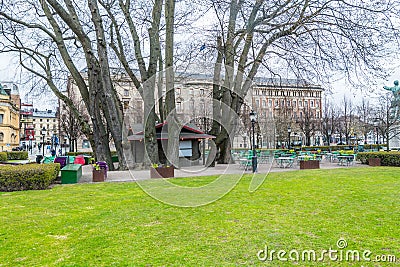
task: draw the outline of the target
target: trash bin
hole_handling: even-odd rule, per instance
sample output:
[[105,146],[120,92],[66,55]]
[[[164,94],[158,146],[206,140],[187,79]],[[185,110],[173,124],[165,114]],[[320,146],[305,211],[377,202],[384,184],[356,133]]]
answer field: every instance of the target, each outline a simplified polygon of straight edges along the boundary
[[43,158],[43,155],[36,155],[36,163],[40,164]]
[[60,167],[61,169],[67,165],[68,163],[68,156],[60,156],[55,158],[54,163],[60,163]]
[[74,160],[74,164],[79,164],[83,165],[85,164],[85,160],[83,155],[79,155],[77,156],[76,156]]

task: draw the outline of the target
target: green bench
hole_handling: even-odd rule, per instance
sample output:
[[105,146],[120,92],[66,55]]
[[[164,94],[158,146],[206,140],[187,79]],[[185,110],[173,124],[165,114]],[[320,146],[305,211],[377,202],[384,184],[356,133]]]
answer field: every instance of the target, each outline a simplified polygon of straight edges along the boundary
[[68,184],[77,183],[82,175],[82,165],[78,164],[68,164],[63,168],[61,170],[61,183],[64,184]]

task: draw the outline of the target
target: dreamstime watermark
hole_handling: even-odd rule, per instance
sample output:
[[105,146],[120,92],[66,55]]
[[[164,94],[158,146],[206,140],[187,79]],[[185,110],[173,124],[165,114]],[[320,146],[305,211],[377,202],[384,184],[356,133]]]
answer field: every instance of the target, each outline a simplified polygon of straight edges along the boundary
[[282,261],[305,262],[321,262],[325,261],[346,262],[384,262],[393,263],[397,261],[396,255],[374,255],[372,251],[368,250],[361,250],[349,249],[347,241],[341,237],[336,243],[336,247],[318,250],[308,249],[300,250],[296,249],[286,250],[278,250],[270,249],[266,244],[265,248],[257,252],[257,258],[261,261]]
[[[224,165],[224,170],[219,169],[220,173],[213,181],[205,185],[197,187],[190,187],[178,185],[173,183],[168,179],[159,179],[155,182],[144,181],[139,177],[135,176],[134,168],[136,164],[138,155],[133,153],[133,150],[144,152],[144,159],[150,159],[152,154],[156,151],[151,145],[149,150],[146,143],[142,140],[132,145],[136,148],[132,147],[127,140],[127,136],[123,136],[124,144],[124,155],[131,172],[131,175],[141,188],[145,192],[150,196],[166,204],[182,207],[195,207],[209,204],[221,198],[232,190],[238,183],[245,173],[245,170],[225,176],[230,168],[238,168],[237,165],[228,164]],[[199,114],[200,119],[206,119],[212,122],[216,120],[232,144],[238,128],[246,129],[246,127],[239,127],[242,121],[238,113],[230,106],[210,98],[208,103],[210,112]],[[171,114],[165,114],[167,129],[178,129],[177,133],[173,137],[169,136],[166,129],[164,131],[165,123],[161,131],[161,140],[166,140],[180,144],[179,132],[192,121],[179,120],[172,111]],[[194,171],[201,175],[210,167],[199,168],[195,170],[179,166],[183,159],[185,166],[192,166],[197,159],[180,158],[176,165],[174,158],[168,158],[167,143],[158,141],[158,151],[162,150],[168,161],[173,164],[175,168],[187,173],[188,177],[193,176]],[[272,165],[272,161],[263,174],[253,175],[252,179],[249,186],[249,192],[254,192],[259,188],[266,178]],[[129,107],[124,118],[124,129],[128,129],[136,123],[132,120],[135,116],[129,114],[135,114],[135,110],[133,104]],[[226,88],[222,82],[217,86],[224,87],[225,93],[239,97],[245,102],[246,96],[242,94],[240,89],[232,85],[232,88]],[[150,118],[154,119],[153,114],[149,111],[158,109],[154,105],[160,101],[157,98],[152,107],[145,106],[144,121],[144,125],[151,121]],[[213,140],[210,140],[211,149],[207,160],[209,162],[216,159],[216,146]],[[157,74],[150,78],[143,84],[143,88],[154,88],[157,80]],[[213,107],[219,107],[222,113],[215,119],[212,114]],[[165,74],[161,74],[163,78],[171,72],[164,70]],[[251,82],[246,79],[244,73],[243,82]],[[186,102],[181,98],[181,106]],[[144,129],[143,136],[146,136],[146,129]],[[188,101],[187,106],[192,106]],[[161,96],[165,97],[166,92]],[[251,106],[251,102],[246,105]],[[171,140],[169,138],[176,138]]]

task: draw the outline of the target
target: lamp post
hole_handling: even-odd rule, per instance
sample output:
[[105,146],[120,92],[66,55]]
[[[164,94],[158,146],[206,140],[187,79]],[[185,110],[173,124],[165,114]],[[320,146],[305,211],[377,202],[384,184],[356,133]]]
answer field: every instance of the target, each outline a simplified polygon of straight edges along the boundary
[[67,136],[64,136],[64,156],[66,156],[67,150],[66,152],[67,148],[67,138],[68,140]]
[[29,138],[29,145],[28,149],[30,150],[30,154],[32,154],[32,144],[33,146],[32,141],[33,138],[32,133],[30,133]]
[[41,131],[42,137],[42,143],[43,151],[42,149],[43,153],[42,151],[43,158],[44,156],[44,151],[45,141],[44,143],[45,139],[45,136],[47,132],[46,128],[44,126]]
[[328,130],[328,146],[330,146],[331,142],[331,130]]
[[289,125],[287,130],[288,132],[288,148],[290,151],[291,148],[291,144],[290,146],[291,141],[290,143],[291,132],[291,128]]
[[255,124],[257,120],[257,114],[252,110],[249,115],[251,121],[252,127],[252,148],[253,152],[252,159],[252,171],[254,174],[257,170],[257,158],[255,144]]

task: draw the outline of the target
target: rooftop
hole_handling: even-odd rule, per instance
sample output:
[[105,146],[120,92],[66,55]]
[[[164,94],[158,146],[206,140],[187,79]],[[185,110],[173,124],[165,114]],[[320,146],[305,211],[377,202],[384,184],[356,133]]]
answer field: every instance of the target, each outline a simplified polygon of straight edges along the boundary
[[51,110],[40,111],[40,110],[35,109],[33,112],[33,117],[37,117],[52,118],[56,118],[56,112]]

